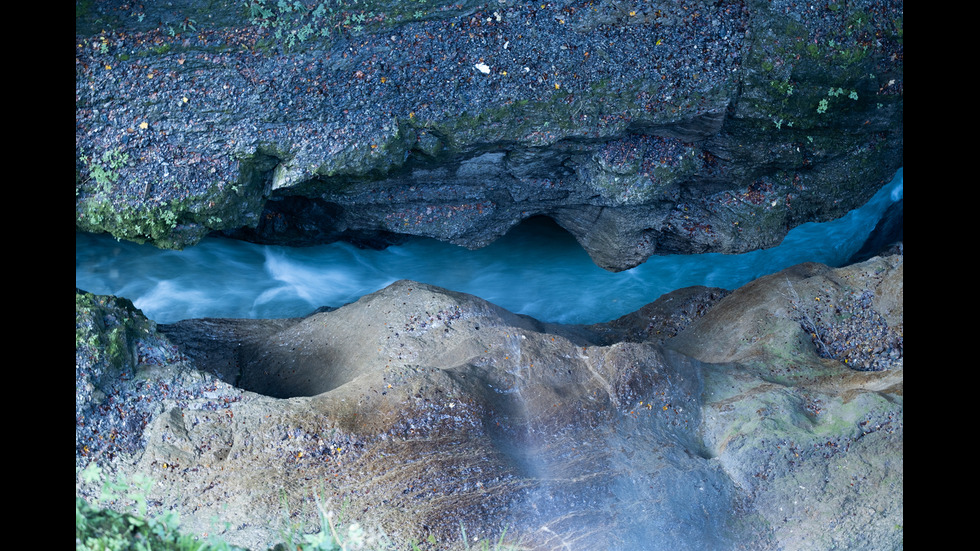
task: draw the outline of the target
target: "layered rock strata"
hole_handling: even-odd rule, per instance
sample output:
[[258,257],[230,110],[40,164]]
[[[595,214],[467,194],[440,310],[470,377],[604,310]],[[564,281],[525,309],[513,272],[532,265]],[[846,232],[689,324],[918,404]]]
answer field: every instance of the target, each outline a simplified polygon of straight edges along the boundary
[[76,10],[76,228],[169,247],[185,247],[214,232],[260,242],[299,245],[346,239],[365,246],[383,246],[407,235],[432,237],[472,248],[483,247],[529,216],[549,216],[573,234],[599,266],[615,271],[631,267],[658,253],[742,252],[777,245],[789,229],[805,222],[830,220],[862,204],[903,165],[903,4],[884,0],[818,4],[729,0],[494,2],[392,2],[387,0],[220,3],[180,0],[159,8],[111,1],[87,2]]

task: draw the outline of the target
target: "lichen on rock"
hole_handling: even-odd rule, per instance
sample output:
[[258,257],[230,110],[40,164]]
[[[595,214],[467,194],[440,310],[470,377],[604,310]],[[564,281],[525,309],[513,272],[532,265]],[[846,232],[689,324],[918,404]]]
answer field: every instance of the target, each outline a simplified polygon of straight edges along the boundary
[[[189,246],[212,232],[265,242],[312,243],[335,239],[371,241],[381,232],[429,236],[469,247],[483,247],[531,215],[550,216],[568,229],[603,268],[622,271],[660,253],[743,252],[777,244],[789,229],[804,222],[829,220],[866,201],[902,165],[902,4],[882,1],[806,6],[678,0],[661,4],[576,3],[468,2],[407,11],[400,3],[366,3],[342,17],[306,1],[293,18],[242,6],[210,7],[205,19],[197,2],[184,2],[170,11],[121,12],[99,2],[76,18],[76,155],[79,159],[76,182],[76,228],[169,247]],[[108,187],[95,181],[93,159],[113,150],[129,156]],[[512,159],[474,180],[458,170],[490,154]],[[305,218],[312,210],[301,202],[326,201],[337,214],[329,220]],[[761,187],[769,189],[764,205],[727,201]],[[542,182],[561,192],[541,193]],[[429,218],[410,215],[431,207]],[[277,232],[281,225],[307,232]]]

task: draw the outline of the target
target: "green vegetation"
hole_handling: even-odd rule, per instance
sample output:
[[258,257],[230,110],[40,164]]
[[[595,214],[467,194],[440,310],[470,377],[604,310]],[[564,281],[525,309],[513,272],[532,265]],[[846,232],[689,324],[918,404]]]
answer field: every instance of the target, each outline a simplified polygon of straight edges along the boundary
[[78,158],[84,163],[90,177],[76,185],[76,195],[79,187],[93,180],[102,188],[106,190],[118,181],[120,176],[118,170],[129,163],[129,155],[118,148],[114,148],[109,150],[104,151],[99,159],[94,159],[84,154]]
[[[477,548],[481,551],[517,551],[524,548],[518,546],[504,543],[504,539],[506,534],[506,528],[501,534],[497,542],[493,543],[483,540],[477,543]],[[469,545],[465,529],[461,523],[461,538],[467,551],[475,549]],[[433,537],[429,543],[435,544],[436,542]],[[417,551],[418,547],[413,544],[413,551]]]
[[[816,108],[817,113],[822,114],[827,112],[829,105],[829,100],[826,98],[822,98],[818,103],[817,110]],[[839,87],[837,88],[830,88],[827,94],[828,97],[833,98],[841,97],[845,91]],[[847,95],[848,98],[855,101],[858,100],[858,94],[856,90],[851,90]]]
[[[143,199],[147,199],[150,189],[166,187],[167,183],[156,181],[139,182],[135,179],[122,179],[130,160],[130,155],[118,147],[104,151],[101,155],[79,155],[82,167],[76,171],[76,229],[94,233],[108,232],[118,238],[142,243],[148,240],[163,248],[181,248],[195,233],[202,236],[210,229],[220,229],[235,224],[233,204],[223,200],[223,195],[233,193],[241,196],[241,187],[235,183],[226,192],[223,186],[217,185],[218,195],[165,200],[159,198],[141,201],[126,200],[134,188],[143,189]],[[206,213],[192,209],[195,199],[202,203],[209,202],[223,207]],[[172,183],[171,187],[179,188],[180,183]],[[179,228],[183,235],[177,235]]]
[[[153,551],[163,549],[177,551],[224,551],[245,550],[231,545],[214,535],[204,539],[179,532],[179,516],[172,511],[156,516],[147,516],[147,497],[155,481],[139,474],[129,479],[123,476],[108,478],[98,466],[92,463],[76,474],[86,484],[101,485],[100,494],[93,505],[81,497],[76,496],[76,551]],[[318,531],[303,534],[299,526],[291,526],[284,531],[284,542],[273,547],[271,551],[348,551],[361,550],[392,551],[406,549],[422,551],[417,543],[411,541],[406,545],[399,545],[384,537],[373,537],[357,522],[347,523],[325,510],[318,497],[314,496],[321,527]],[[476,551],[517,551],[524,548],[504,542],[506,529],[495,542],[483,540],[470,545],[465,529],[461,524],[461,536],[464,549]],[[119,512],[113,508],[135,509],[135,514]],[[438,545],[436,539],[430,535],[427,544]],[[288,519],[288,506],[284,501],[283,507]]]
[[[76,292],[76,348],[85,347],[99,360],[103,360],[109,365],[118,369],[134,363],[131,350],[136,339],[149,331],[149,322],[129,299],[106,296],[101,296],[86,292]],[[110,316],[117,322],[108,327],[105,322],[106,316]]]
[[[242,548],[234,546],[215,536],[211,536],[203,540],[191,535],[180,532],[178,516],[172,512],[156,517],[150,517],[118,512],[112,509],[89,504],[84,498],[76,497],[76,551],[152,551],[164,549],[175,551],[246,551]],[[373,543],[367,536],[364,528],[355,522],[343,527],[324,512],[322,529],[314,533],[289,536],[286,541],[275,546],[270,551],[296,550],[301,551],[341,551],[370,550],[385,551],[399,549],[422,550],[416,542],[410,542],[406,548],[386,541],[380,544]],[[517,551],[524,548],[504,543],[504,534],[495,542],[481,540],[471,546],[467,541],[465,529],[461,529],[462,539],[466,551]],[[426,543],[437,546],[435,538],[430,536]]]
[[[152,518],[146,516],[147,506],[146,496],[153,484],[152,480],[144,476],[128,480],[124,477],[103,480],[103,472],[93,463],[78,474],[87,483],[102,483],[102,492],[98,499],[99,505],[91,505],[83,498],[76,496],[76,551],[113,551],[120,550],[149,551],[163,549],[179,551],[232,550],[236,548],[216,539],[203,542],[194,537],[178,532],[179,521],[177,515],[171,512]],[[122,503],[136,506],[137,514],[120,513],[108,507],[109,503]]]
[[[783,133],[807,133],[833,125],[842,118],[854,118],[880,104],[882,109],[901,101],[900,95],[893,94],[889,87],[901,78],[901,49],[902,21],[898,11],[895,16],[872,14],[853,3],[836,1],[826,5],[822,17],[814,19],[795,17],[790,14],[772,14],[773,19],[766,33],[760,34],[745,62],[748,70],[741,103],[743,109],[762,120],[753,123],[762,131],[762,124]],[[835,93],[839,86],[853,103],[826,93],[827,88],[832,86]]]
[[787,78],[780,80],[774,80],[770,82],[770,85],[776,89],[779,94],[787,96],[791,96],[794,90],[794,86],[791,82],[789,78]]
[[76,550],[95,551],[140,550],[148,551],[158,549],[203,551],[204,550],[235,549],[224,543],[212,544],[201,542],[190,536],[179,534],[175,516],[151,520],[90,505],[83,499],[76,496]]
[[179,175],[162,181],[134,169],[131,155],[121,147],[114,147],[100,152],[80,152],[76,166],[76,230],[93,233],[110,233],[118,239],[124,239],[139,243],[150,242],[161,248],[178,249],[196,243],[210,231],[242,226],[255,219],[262,206],[262,183],[256,180],[252,164],[246,159],[243,178],[231,181],[217,181],[196,194]]
[[83,17],[90,11],[92,6],[93,0],[76,0],[76,18]]
[[403,13],[395,13],[390,10],[381,12],[372,0],[319,0],[312,4],[298,0],[244,0],[244,5],[248,19],[258,26],[272,30],[276,41],[289,50],[301,44],[318,39],[333,39],[348,35],[360,34],[368,30],[402,21],[425,18],[427,11],[418,8],[425,5],[428,0],[419,0],[404,9],[415,8]]
[[[96,190],[93,196],[77,204],[76,226],[79,230],[97,233],[108,231],[118,238],[142,243],[147,239],[153,240],[158,246],[165,247],[174,239],[173,233],[178,225],[179,217],[177,213],[185,210],[183,201],[162,202],[157,206],[148,206],[142,209],[123,203],[118,203],[112,200],[108,189]],[[173,245],[178,247],[180,242]]]

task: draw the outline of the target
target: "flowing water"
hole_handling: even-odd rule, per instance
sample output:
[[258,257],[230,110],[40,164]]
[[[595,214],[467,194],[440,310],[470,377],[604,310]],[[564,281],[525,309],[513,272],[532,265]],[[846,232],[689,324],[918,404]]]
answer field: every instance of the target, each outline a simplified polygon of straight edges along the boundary
[[655,256],[636,268],[615,274],[597,267],[570,234],[550,222],[530,221],[520,225],[492,245],[475,251],[429,239],[415,239],[380,251],[359,249],[345,242],[304,248],[258,245],[224,238],[209,238],[184,251],[168,251],[114,239],[110,236],[76,233],[76,287],[90,292],[130,298],[148,317],[163,324],[197,317],[276,318],[303,316],[322,306],[340,307],[399,279],[410,279],[476,295],[507,309],[546,321],[564,323],[593,323],[609,321],[637,309],[672,290],[696,284],[734,289],[756,278],[808,260],[839,267],[860,248],[888,206],[903,197],[903,175],[901,171],[865,205],[832,222],[804,224],[792,230],[779,247],[738,255],[714,254]]

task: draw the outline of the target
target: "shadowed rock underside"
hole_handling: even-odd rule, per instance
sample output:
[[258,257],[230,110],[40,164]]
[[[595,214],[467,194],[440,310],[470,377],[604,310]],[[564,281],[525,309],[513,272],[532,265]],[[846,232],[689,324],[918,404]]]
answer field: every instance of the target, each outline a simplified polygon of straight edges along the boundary
[[131,7],[119,1],[90,2],[76,10],[76,229],[182,248],[213,232],[264,243],[299,245],[343,240],[379,248],[409,235],[430,237],[473,248],[488,245],[526,217],[548,216],[567,229],[603,268],[622,271],[657,253],[747,252],[778,244],[789,229],[807,221],[829,221],[862,204],[903,165],[903,4],[885,0],[821,4],[749,1],[579,2],[397,2],[366,0],[342,10],[331,1],[219,3],[184,0],[161,7]]

